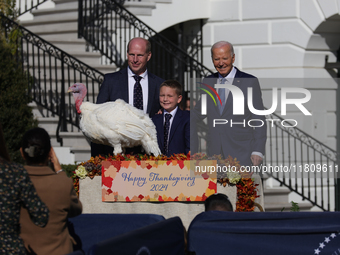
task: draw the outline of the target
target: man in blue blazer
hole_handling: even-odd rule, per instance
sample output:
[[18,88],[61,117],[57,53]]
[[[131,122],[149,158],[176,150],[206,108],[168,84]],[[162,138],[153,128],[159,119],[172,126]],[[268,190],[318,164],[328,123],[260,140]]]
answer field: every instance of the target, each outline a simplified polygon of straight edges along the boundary
[[[221,155],[226,159],[229,155],[239,160],[241,165],[246,166],[254,165],[257,166],[261,164],[265,153],[266,133],[266,122],[265,117],[252,113],[248,107],[248,88],[252,88],[252,102],[255,109],[260,110],[264,110],[259,82],[257,78],[249,74],[242,72],[233,66],[235,59],[233,47],[229,42],[220,41],[212,46],[211,51],[213,64],[218,72],[205,78],[201,87],[211,92],[212,96],[207,96],[206,109],[206,114],[202,108],[201,101],[197,103],[193,113],[193,120],[199,122],[206,118],[208,127],[207,136],[207,150],[209,155]],[[223,83],[236,86],[242,93],[244,97],[244,111],[240,114],[233,113],[240,109],[234,109],[234,99],[236,94],[227,89],[221,91],[214,85]],[[213,94],[214,87],[224,105],[220,105],[219,98]],[[196,125],[192,125],[193,133],[197,133]],[[193,144],[194,151],[197,151],[197,144]]]
[[[114,101],[118,99],[122,99],[127,102],[129,102],[129,98],[128,75],[129,70],[130,69],[126,68],[121,70],[114,73],[105,74],[103,83],[102,84],[97,99],[97,104],[104,103],[110,101]],[[151,117],[157,113],[160,109],[159,96],[159,86],[164,80],[153,74],[149,72],[147,73],[148,83],[148,95],[147,106],[145,111]]]
[[[151,51],[151,45],[149,41],[143,38],[133,38],[128,42],[127,50],[128,68],[112,73],[107,74],[104,76],[104,80],[101,86],[97,99],[97,104],[105,103],[106,102],[121,99],[134,106],[135,95],[134,92],[134,87],[137,82],[135,76],[139,76],[139,82],[141,86],[142,96],[141,109],[151,117],[157,113],[160,109],[159,96],[159,86],[164,80],[147,71],[147,63],[150,59],[152,54]],[[93,156],[113,154],[113,147],[91,143],[91,156]],[[125,153],[140,152],[134,150]]]
[[[178,81],[174,80],[166,80],[161,84],[159,97],[160,99],[160,103],[163,109],[163,113],[161,114],[155,115],[152,119],[156,127],[158,144],[163,154],[169,157],[174,154],[178,154],[182,153],[187,154],[190,150],[190,112],[181,110],[178,106],[182,99],[182,87]],[[166,118],[167,114],[169,117],[169,123],[168,130],[166,130]]]

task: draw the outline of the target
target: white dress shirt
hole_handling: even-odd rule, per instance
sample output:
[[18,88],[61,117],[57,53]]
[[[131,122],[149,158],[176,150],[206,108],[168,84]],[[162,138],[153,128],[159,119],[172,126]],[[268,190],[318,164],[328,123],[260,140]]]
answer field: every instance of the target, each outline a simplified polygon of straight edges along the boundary
[[[148,78],[147,69],[143,74],[139,75],[139,76],[143,78],[140,80],[141,88],[142,86],[143,102],[143,109],[144,113],[147,113],[148,93]],[[135,75],[128,66],[128,90],[129,100],[129,104],[133,106],[134,84],[135,86],[136,81],[134,77]]]

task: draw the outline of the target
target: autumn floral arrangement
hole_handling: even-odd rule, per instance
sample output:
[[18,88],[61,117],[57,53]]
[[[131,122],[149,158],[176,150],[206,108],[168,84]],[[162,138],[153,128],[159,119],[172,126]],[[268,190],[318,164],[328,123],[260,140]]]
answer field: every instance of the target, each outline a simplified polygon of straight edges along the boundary
[[191,160],[208,160],[214,159],[218,161],[219,165],[223,165],[228,166],[229,171],[225,172],[218,173],[217,178],[217,182],[224,186],[229,185],[236,185],[237,189],[237,195],[236,212],[250,212],[254,211],[255,207],[255,199],[260,196],[257,193],[257,188],[258,184],[255,184],[252,178],[252,172],[242,171],[238,161],[230,156],[226,159],[224,159],[219,155],[214,155],[213,157],[209,157],[204,154],[194,154],[191,158]]
[[238,200],[236,206],[236,212],[245,212],[254,211],[254,204],[256,197],[258,197],[256,189],[257,183],[256,185],[251,177],[252,173],[244,172],[240,170],[240,166],[238,161],[229,156],[226,160],[219,156],[208,157],[206,154],[196,154],[192,155],[188,154],[175,154],[171,157],[161,156],[153,157],[155,156],[141,155],[118,155],[105,157],[101,156],[93,157],[88,161],[80,163],[75,171],[74,171],[72,176],[75,190],[79,195],[79,180],[88,177],[92,179],[95,176],[101,176],[101,171],[102,167],[101,162],[106,160],[111,161],[132,161],[155,160],[198,160],[196,161],[205,160],[217,160],[219,164],[229,166],[228,168],[233,170],[228,172],[218,173],[217,179],[218,178],[217,182],[224,186],[229,185],[236,185],[237,189],[237,196]]
[[74,171],[72,176],[75,190],[79,195],[79,179],[83,179],[87,177],[91,178],[91,180],[95,176],[101,176],[101,171],[102,167],[101,162],[106,160],[109,161],[132,161],[155,160],[190,160],[190,153],[186,154],[188,155],[182,154],[174,154],[173,156],[169,157],[163,155],[155,157],[155,156],[144,155],[140,154],[136,155],[122,155],[120,154],[112,156],[110,155],[106,157],[101,156],[91,157],[88,161],[80,163],[75,171]]

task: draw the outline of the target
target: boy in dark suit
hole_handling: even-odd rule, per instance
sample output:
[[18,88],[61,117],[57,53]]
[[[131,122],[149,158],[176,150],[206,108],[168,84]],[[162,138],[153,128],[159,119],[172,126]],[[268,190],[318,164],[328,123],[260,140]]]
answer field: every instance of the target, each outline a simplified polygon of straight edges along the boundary
[[152,117],[152,119],[156,127],[157,133],[158,145],[161,150],[163,155],[170,156],[174,154],[182,153],[187,154],[190,150],[190,112],[181,110],[178,106],[182,99],[182,86],[178,81],[174,80],[165,80],[160,86],[160,92],[159,99],[161,107],[164,109],[162,114],[159,114]]

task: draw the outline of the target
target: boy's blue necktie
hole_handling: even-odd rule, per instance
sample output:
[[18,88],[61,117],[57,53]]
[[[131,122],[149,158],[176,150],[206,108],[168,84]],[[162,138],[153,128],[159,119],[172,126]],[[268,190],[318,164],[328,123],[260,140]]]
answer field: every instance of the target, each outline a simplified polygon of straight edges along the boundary
[[171,114],[167,113],[166,115],[165,113],[165,117],[164,132],[164,144],[163,155],[167,155],[168,149],[168,139],[170,124],[170,120],[172,116]]

